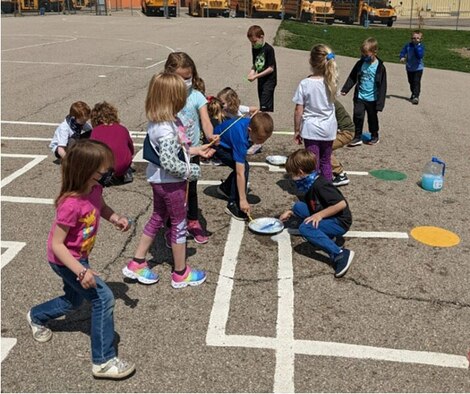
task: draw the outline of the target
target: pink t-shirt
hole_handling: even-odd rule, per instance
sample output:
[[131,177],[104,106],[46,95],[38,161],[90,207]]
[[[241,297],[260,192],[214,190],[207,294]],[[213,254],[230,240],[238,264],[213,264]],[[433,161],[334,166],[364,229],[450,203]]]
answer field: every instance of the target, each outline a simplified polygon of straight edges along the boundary
[[93,128],[90,139],[97,140],[106,144],[112,151],[114,155],[114,168],[116,176],[123,176],[131,165],[134,152],[134,146],[128,130],[123,126],[119,124],[112,124],[110,125],[99,125]]
[[57,208],[55,218],[48,236],[47,245],[47,253],[48,261],[60,265],[64,265],[54,254],[52,248],[52,240],[53,232],[57,224],[69,227],[69,231],[65,239],[64,243],[71,253],[77,259],[88,258],[94,245],[100,221],[101,204],[101,200],[103,188],[99,185],[95,185],[89,195],[68,197],[63,200]]

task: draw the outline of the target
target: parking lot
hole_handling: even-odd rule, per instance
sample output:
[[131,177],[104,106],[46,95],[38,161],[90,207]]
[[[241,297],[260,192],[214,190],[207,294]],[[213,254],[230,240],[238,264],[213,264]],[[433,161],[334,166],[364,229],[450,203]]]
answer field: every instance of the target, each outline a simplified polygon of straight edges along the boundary
[[[170,287],[171,254],[159,236],[151,252],[153,266],[162,278],[156,286],[145,286],[123,279],[121,269],[133,255],[143,227],[151,212],[152,196],[140,151],[146,127],[144,103],[148,82],[154,73],[161,71],[169,51],[186,51],[194,60],[211,96],[227,85],[238,91],[244,105],[257,105],[256,87],[245,80],[252,57],[246,33],[252,19],[144,18],[137,13],[133,16],[48,15],[43,18],[2,18],[2,134],[1,138],[2,262],[2,392],[10,392],[378,392],[470,392],[468,364],[470,312],[470,231],[466,215],[468,204],[468,154],[470,122],[467,117],[470,74],[425,69],[420,106],[410,105],[405,71],[400,64],[386,64],[388,75],[388,98],[384,112],[380,113],[381,143],[375,147],[364,146],[337,152],[352,182],[341,189],[350,204],[354,222],[345,244],[357,254],[348,274],[338,281],[322,252],[314,251],[304,240],[285,231],[274,237],[253,235],[244,223],[234,221],[224,213],[225,201],[216,196],[217,183],[228,174],[227,168],[206,166],[198,189],[202,221],[213,234],[206,246],[188,242],[189,264],[208,271],[208,281],[200,287],[175,290]],[[56,126],[63,120],[72,102],[81,100],[92,106],[103,99],[117,106],[122,123],[131,130],[138,152],[133,166],[137,169],[134,183],[106,189],[105,200],[117,211],[135,219],[136,225],[127,233],[119,233],[106,223],[102,225],[90,262],[111,287],[116,298],[115,319],[119,356],[136,362],[137,374],[122,382],[94,380],[91,373],[88,305],[63,319],[50,323],[54,338],[44,345],[34,341],[24,316],[33,305],[60,294],[62,284],[46,264],[46,240],[54,214],[53,200],[60,188],[60,170],[47,146]],[[299,81],[309,73],[307,52],[276,47],[279,80],[275,98],[275,133],[260,153],[251,157],[251,201],[254,217],[277,216],[297,199],[282,168],[267,165],[265,157],[274,154],[286,155],[297,149],[292,140],[293,109],[292,96]],[[438,248],[418,242],[409,233],[417,226],[434,226],[449,230],[461,239],[457,246]],[[425,191],[418,186],[424,165],[435,155],[447,163],[444,188],[439,194]],[[385,181],[369,175],[369,170],[388,169],[407,174],[404,181]],[[357,59],[337,56],[341,86]],[[279,20],[256,20],[265,29],[267,42],[273,42]],[[339,99],[351,112],[352,93]]]

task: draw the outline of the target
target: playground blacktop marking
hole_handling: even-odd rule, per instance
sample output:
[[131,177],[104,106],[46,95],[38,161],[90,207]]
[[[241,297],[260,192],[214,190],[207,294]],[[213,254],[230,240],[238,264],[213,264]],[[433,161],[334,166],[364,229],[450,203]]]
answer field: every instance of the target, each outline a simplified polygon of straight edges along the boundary
[[276,362],[273,392],[294,392],[294,363],[296,354],[331,357],[377,360],[403,363],[424,364],[452,368],[460,368],[465,369],[469,367],[469,361],[463,356],[440,353],[376,347],[333,342],[294,339],[294,296],[292,252],[290,237],[287,230],[271,238],[278,243],[278,301],[276,329],[276,337],[264,337],[245,335],[226,335],[226,327],[229,316],[232,292],[238,256],[246,226],[242,222],[231,219],[230,228],[225,247],[206,338],[207,345],[211,346],[273,349],[276,353]]

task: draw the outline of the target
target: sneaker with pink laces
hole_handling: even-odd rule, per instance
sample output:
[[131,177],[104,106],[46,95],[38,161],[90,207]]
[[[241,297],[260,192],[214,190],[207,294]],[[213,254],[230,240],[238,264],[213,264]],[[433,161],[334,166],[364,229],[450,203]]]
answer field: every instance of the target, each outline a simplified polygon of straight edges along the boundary
[[123,275],[128,278],[137,280],[141,283],[146,284],[152,284],[157,283],[159,279],[159,275],[150,270],[146,261],[140,264],[132,260],[122,269]]
[[209,239],[198,220],[188,220],[187,230],[189,234],[193,237],[195,242],[199,244],[203,244],[207,243]]
[[171,286],[176,289],[185,287],[190,286],[197,286],[203,283],[206,279],[206,275],[205,271],[201,271],[189,268],[191,267],[186,265],[186,269],[183,275],[179,275],[175,272],[172,273],[172,277]]

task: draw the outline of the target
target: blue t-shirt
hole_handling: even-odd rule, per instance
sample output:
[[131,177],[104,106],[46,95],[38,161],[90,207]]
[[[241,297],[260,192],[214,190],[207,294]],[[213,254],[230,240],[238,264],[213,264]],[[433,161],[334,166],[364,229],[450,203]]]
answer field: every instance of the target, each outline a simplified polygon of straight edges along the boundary
[[244,164],[246,160],[247,151],[249,147],[249,140],[248,129],[250,122],[250,118],[245,118],[238,120],[240,118],[233,118],[228,120],[227,120],[217,126],[214,130],[214,134],[220,135],[219,134],[228,127],[235,122],[237,122],[221,136],[220,145],[225,148],[233,150],[233,158],[235,162]]
[[191,141],[192,146],[196,146],[200,145],[201,134],[199,110],[205,105],[207,105],[207,101],[204,95],[199,91],[195,89],[191,88],[188,94],[185,106],[177,115],[187,129],[186,133],[188,137]]
[[379,62],[376,60],[375,62],[371,63],[364,62],[361,68],[361,78],[359,86],[359,91],[358,98],[364,101],[372,102],[377,100],[377,92],[375,83],[375,79]]

